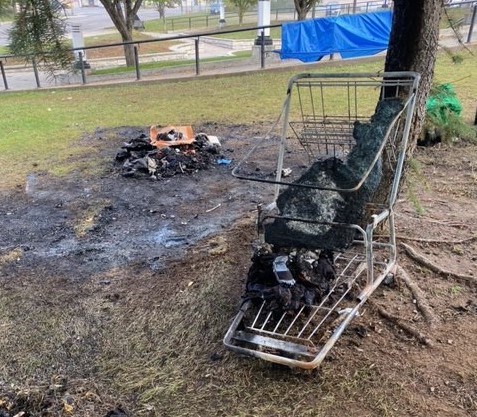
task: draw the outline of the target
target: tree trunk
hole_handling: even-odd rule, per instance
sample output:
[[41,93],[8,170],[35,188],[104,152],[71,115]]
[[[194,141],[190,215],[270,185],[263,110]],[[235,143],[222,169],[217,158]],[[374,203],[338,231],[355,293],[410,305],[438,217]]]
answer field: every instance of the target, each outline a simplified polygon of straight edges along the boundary
[[310,0],[294,0],[295,9],[297,13],[297,20],[301,21],[306,19],[307,14],[310,9],[311,9],[311,5],[313,5],[316,3],[312,0],[310,4]]
[[240,27],[243,23],[243,19],[245,11],[245,9],[243,8],[239,8],[238,13],[239,21],[239,25]]
[[[121,36],[122,42],[129,42],[134,40],[132,34],[134,18],[137,13],[142,2],[142,0],[137,0],[134,2],[131,0],[125,0],[122,2],[118,0],[100,0],[111,19]],[[124,49],[126,64],[128,67],[135,66],[133,45],[124,45]]]
[[384,71],[415,71],[421,74],[421,79],[416,102],[416,115],[413,121],[408,149],[412,155],[424,121],[425,113],[425,104],[431,87],[437,54],[439,34],[439,24],[442,11],[442,0],[394,0],[394,8],[393,23]]
[[[135,66],[134,47],[134,45],[131,44],[123,45],[126,64],[127,67],[130,67]],[[123,42],[126,42],[130,40],[124,39],[123,38]]]
[[[414,150],[424,122],[425,114],[425,105],[431,86],[437,54],[440,18],[442,10],[442,0],[395,0],[392,28],[385,66],[385,71],[414,71],[421,74],[421,79],[416,98],[416,112],[413,120],[407,148],[407,158],[411,157]],[[379,187],[374,196],[373,203],[380,204],[387,204],[394,175],[391,166],[385,162],[389,159],[384,155],[383,159],[382,176]],[[394,93],[389,91],[390,95]]]

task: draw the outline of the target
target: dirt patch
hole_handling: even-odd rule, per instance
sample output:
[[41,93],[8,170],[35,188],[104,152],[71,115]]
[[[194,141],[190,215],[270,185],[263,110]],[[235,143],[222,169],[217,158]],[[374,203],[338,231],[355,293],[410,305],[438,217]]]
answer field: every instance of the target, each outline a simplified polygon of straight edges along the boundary
[[[256,203],[270,201],[268,186],[234,179],[229,172],[262,127],[207,125],[199,129],[222,139],[224,155],[233,160],[232,166],[212,165],[210,169],[157,181],[122,177],[112,161],[122,141],[144,128],[118,128],[113,131],[99,130],[82,140],[96,150],[106,169],[101,177],[75,176],[59,179],[32,172],[21,189],[2,195],[0,249],[0,416],[24,411],[29,415],[62,415],[101,416],[120,411],[129,416],[258,416],[296,415],[427,416],[473,416],[477,411],[477,350],[477,300],[474,287],[451,277],[441,277],[400,253],[399,261],[420,287],[438,320],[432,327],[427,324],[402,279],[378,289],[360,317],[356,318],[321,367],[314,373],[296,372],[225,351],[221,340],[239,304],[251,259]],[[441,267],[472,276],[476,273],[475,207],[477,146],[419,149],[420,174],[412,174],[412,187],[402,194],[398,204],[397,223],[399,237]],[[433,347],[427,346],[378,314],[380,305],[431,338]]]
[[[73,268],[78,279],[132,262],[143,262],[155,269],[160,269],[163,262],[169,256],[180,257],[185,247],[195,244],[201,239],[222,230],[246,213],[255,210],[256,205],[264,199],[263,187],[233,179],[230,173],[231,167],[211,163],[207,169],[157,181],[150,180],[146,175],[138,178],[125,178],[121,176],[121,164],[114,164],[115,152],[126,139],[139,136],[147,128],[120,128],[113,131],[99,130],[89,138],[84,139],[90,146],[101,148],[105,145],[104,138],[116,137],[116,149],[109,149],[102,155],[108,172],[100,178],[85,178],[77,177],[54,179],[40,173],[32,173],[26,178],[25,187],[5,197],[6,205],[1,209],[0,216],[5,223],[0,244],[5,251],[22,248],[20,264],[9,266],[12,271],[19,267],[46,262],[56,269],[67,271]],[[251,142],[245,132],[245,140],[234,138],[232,127],[229,136],[225,139],[221,153],[231,159],[240,158],[241,150]],[[209,130],[216,130],[212,127],[204,126]]]

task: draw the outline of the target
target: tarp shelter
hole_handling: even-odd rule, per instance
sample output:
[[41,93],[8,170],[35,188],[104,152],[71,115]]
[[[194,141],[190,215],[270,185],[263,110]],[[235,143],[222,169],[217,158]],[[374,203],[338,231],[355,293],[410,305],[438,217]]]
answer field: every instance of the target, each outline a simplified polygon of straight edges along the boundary
[[339,53],[343,59],[374,55],[387,49],[388,45],[392,22],[392,11],[386,11],[373,13],[350,15],[317,19],[293,23],[283,24],[282,29],[281,59],[298,59],[304,62],[318,61],[324,56]]

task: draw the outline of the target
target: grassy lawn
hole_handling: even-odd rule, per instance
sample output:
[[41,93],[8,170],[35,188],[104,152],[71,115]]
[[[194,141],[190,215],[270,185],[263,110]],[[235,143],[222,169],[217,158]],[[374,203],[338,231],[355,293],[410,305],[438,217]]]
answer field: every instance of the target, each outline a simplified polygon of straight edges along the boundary
[[[226,39],[243,40],[254,40],[257,36],[257,29],[251,29],[250,31],[246,31],[233,33],[222,34],[218,35],[214,35],[214,37]],[[281,39],[281,28],[277,27],[278,28],[270,28],[270,36],[274,39]],[[235,30],[242,29],[245,27],[237,26],[227,26],[227,30]]]
[[[159,42],[154,42],[141,44],[138,50],[140,55],[143,54],[170,52],[170,47],[179,43],[178,42],[172,41],[161,41]],[[124,54],[124,49],[120,46],[113,46],[115,47],[102,48],[87,50],[88,59],[115,57],[122,57]],[[112,33],[110,34],[102,35],[85,38],[85,46],[95,46],[104,45],[122,42],[119,33]],[[138,41],[154,39],[152,37],[135,30],[132,38]]]
[[[113,86],[8,93],[2,96],[0,127],[2,138],[0,142],[0,188],[10,188],[23,183],[26,173],[33,171],[55,172],[61,166],[61,172],[68,172],[79,168],[74,158],[89,151],[73,145],[80,136],[97,128],[130,125],[146,126],[152,124],[195,124],[211,121],[221,124],[248,124],[260,121],[271,122],[278,116],[288,80],[297,71],[259,72],[253,74],[165,83],[129,84]],[[461,64],[453,64],[449,56],[440,54],[434,79],[439,83],[452,82],[464,107],[464,116],[469,122],[474,119],[477,93],[475,78],[477,74],[476,57],[464,52],[465,58]],[[379,60],[374,62],[341,63],[335,66],[326,68],[326,72],[375,72],[383,69],[383,62]],[[304,71],[314,71],[320,65],[302,67]],[[94,160],[87,163],[94,165]]]
[[472,8],[447,8],[445,12],[442,15],[440,23],[440,28],[445,29],[451,27],[451,23],[454,25],[460,21],[465,18],[465,16],[472,12]]
[[1,23],[6,22],[11,22],[13,19],[14,14],[13,14],[12,10],[4,10],[3,13],[0,14],[0,21]]
[[[185,67],[195,65],[195,60],[170,60],[172,61],[152,62],[140,64],[140,69],[144,71],[168,68]],[[199,63],[207,63],[231,61],[235,61],[245,59],[251,57],[251,51],[238,51],[233,54],[233,56],[228,56],[212,58],[201,59]],[[92,75],[115,75],[126,74],[135,72],[135,67],[128,67],[122,66],[113,68],[93,70]]]
[[[157,41],[159,42],[142,43],[138,49],[139,55],[144,55],[158,53],[170,52],[170,47],[179,43],[178,41]],[[124,50],[122,46],[114,46],[95,49],[90,49],[86,51],[87,58],[92,59],[118,57],[124,57]],[[122,42],[120,34],[116,32],[102,35],[87,37],[84,38],[85,46],[88,47],[112,44]],[[138,31],[133,31],[133,39],[136,41],[149,40],[154,38]],[[18,59],[9,59],[6,63],[8,65],[14,65],[24,62]],[[0,46],[0,55],[4,54],[6,55],[10,53],[7,47]]]
[[194,29],[212,27],[219,27],[219,15],[210,15],[206,13],[195,13],[197,14],[192,14],[187,17],[181,17],[160,19],[150,20],[145,22],[145,31],[162,32]]
[[[199,13],[188,16],[190,17],[181,17],[161,19],[152,20],[145,22],[145,30],[155,32],[182,31],[187,30],[202,31],[219,29],[219,16],[202,13]],[[239,22],[238,15],[233,13],[229,13],[225,15],[226,24],[223,29],[229,29],[235,27],[240,27]],[[252,26],[257,24],[257,16],[253,14],[246,14],[243,19],[243,25],[248,25]],[[275,24],[274,14],[271,19]]]

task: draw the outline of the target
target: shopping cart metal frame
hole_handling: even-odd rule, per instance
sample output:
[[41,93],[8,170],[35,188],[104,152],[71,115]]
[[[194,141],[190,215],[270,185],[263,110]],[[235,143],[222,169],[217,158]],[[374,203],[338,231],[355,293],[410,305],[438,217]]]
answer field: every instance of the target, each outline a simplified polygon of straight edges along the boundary
[[[394,174],[391,189],[386,202],[374,208],[366,224],[342,224],[310,218],[288,218],[294,221],[313,223],[334,227],[355,229],[357,237],[350,248],[335,256],[337,277],[330,290],[317,305],[302,306],[300,310],[291,314],[285,311],[280,318],[267,308],[268,300],[244,300],[224,338],[224,345],[233,351],[280,364],[312,370],[319,365],[350,323],[359,313],[365,302],[388,275],[394,272],[396,264],[396,242],[394,220],[394,207],[398,194],[412,121],[420,75],[413,72],[385,72],[378,74],[321,74],[305,73],[296,75],[289,81],[285,100],[279,117],[270,130],[235,168],[232,173],[236,178],[267,183],[274,187],[273,201],[265,207],[259,206],[257,226],[260,242],[266,242],[263,226],[265,222],[278,218],[287,219],[286,215],[277,212],[276,202],[282,187],[299,186],[312,189],[351,193],[360,189],[378,163],[385,161],[392,166]],[[369,90],[378,96],[377,101],[397,97],[402,100],[403,108],[388,127],[381,145],[367,169],[353,186],[345,189],[332,188],[318,184],[297,184],[283,176],[285,155],[301,151],[310,164],[318,159],[330,156],[344,158],[353,146],[353,126],[356,121],[367,121],[373,110],[361,111],[359,95]],[[253,157],[260,158],[261,151],[271,151],[274,146],[278,147],[278,155],[274,177],[261,175],[257,176],[248,160]],[[326,97],[335,97],[328,92],[331,88],[343,95],[344,111],[327,106]],[[292,103],[298,107],[297,111],[292,110]],[[292,139],[296,142],[294,146],[289,145]],[[375,235],[380,226],[380,234]]]

